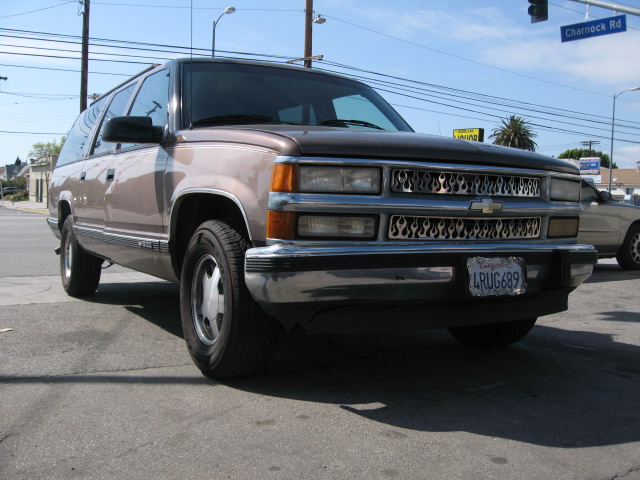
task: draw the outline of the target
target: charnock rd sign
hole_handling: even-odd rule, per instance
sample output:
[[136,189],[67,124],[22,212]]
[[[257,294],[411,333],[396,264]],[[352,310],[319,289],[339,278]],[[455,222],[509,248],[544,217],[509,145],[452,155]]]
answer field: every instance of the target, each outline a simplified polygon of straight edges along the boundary
[[566,42],[604,35],[626,31],[626,15],[620,15],[603,19],[587,22],[579,23],[561,27],[561,41]]

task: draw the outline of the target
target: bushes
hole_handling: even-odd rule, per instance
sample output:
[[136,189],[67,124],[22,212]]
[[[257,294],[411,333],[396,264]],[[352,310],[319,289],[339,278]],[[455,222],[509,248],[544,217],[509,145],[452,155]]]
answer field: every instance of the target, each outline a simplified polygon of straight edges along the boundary
[[24,192],[15,195],[9,196],[7,196],[7,200],[8,199],[15,202],[22,201],[27,201],[29,200],[29,196],[28,192]]

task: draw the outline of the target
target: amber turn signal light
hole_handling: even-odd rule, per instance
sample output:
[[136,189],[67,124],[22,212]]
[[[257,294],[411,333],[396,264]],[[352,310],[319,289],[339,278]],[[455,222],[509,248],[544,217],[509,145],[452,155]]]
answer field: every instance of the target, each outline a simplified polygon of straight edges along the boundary
[[273,168],[271,182],[271,192],[294,192],[296,187],[296,168],[293,164],[276,163]]

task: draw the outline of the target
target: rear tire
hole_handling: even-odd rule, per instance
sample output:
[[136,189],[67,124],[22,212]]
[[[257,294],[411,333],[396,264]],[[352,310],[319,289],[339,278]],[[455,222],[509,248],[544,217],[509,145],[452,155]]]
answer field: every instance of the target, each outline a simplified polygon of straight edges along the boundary
[[624,241],[617,254],[616,259],[621,267],[626,270],[640,270],[640,226],[635,225],[630,227]]
[[244,280],[244,254],[248,247],[247,239],[236,229],[224,221],[206,221],[197,229],[187,247],[181,274],[180,297],[183,332],[188,349],[193,361],[206,377],[221,379],[253,375],[266,367],[275,349],[280,330],[278,324],[257,305],[247,290]]
[[101,273],[101,267],[103,260],[88,253],[78,244],[73,231],[73,221],[71,215],[64,220],[61,236],[60,266],[62,283],[65,290],[70,296],[79,297],[92,295],[96,290],[99,284]]
[[519,341],[525,337],[535,324],[537,318],[489,324],[449,328],[449,332],[461,343],[467,346],[486,348],[495,348],[508,346]]

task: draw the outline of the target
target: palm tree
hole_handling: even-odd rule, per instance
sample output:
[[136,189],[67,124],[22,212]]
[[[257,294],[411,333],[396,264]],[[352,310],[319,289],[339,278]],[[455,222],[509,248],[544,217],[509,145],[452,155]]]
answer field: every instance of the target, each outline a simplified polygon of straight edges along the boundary
[[515,115],[511,115],[502,121],[502,126],[495,128],[489,138],[494,139],[493,143],[499,145],[512,147],[525,150],[536,151],[537,145],[533,139],[538,136],[529,127],[529,123],[522,118]]

